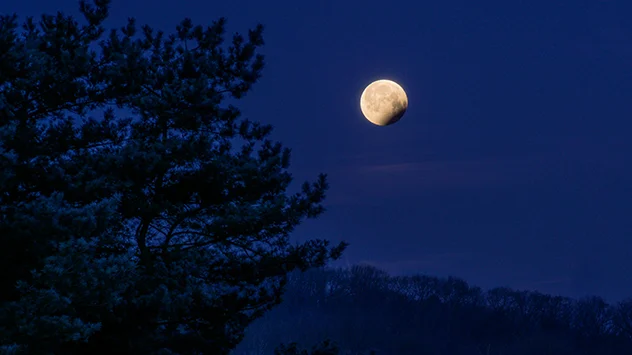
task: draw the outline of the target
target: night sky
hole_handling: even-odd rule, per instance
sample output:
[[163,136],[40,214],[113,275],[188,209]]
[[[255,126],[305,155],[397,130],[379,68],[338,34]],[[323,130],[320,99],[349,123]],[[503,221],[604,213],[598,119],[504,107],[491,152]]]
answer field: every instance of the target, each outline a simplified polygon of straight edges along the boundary
[[[293,149],[292,169],[298,183],[324,172],[331,179],[325,215],[302,226],[294,233],[297,240],[316,237],[351,243],[341,263],[368,262],[395,274],[425,273],[437,276],[456,276],[481,287],[505,286],[571,296],[598,294],[613,302],[632,295],[632,30],[632,2],[625,0],[433,1],[233,0],[227,1],[115,0],[107,26],[121,27],[129,16],[170,33],[185,16],[205,26],[222,15],[228,18],[229,32],[245,32],[259,23],[265,24],[265,76],[239,104],[245,117],[275,125],[273,137]],[[358,101],[365,86],[377,79],[394,79],[408,92],[409,110],[399,123],[386,127],[373,126],[361,114]],[[61,11],[78,15],[76,0],[25,0],[0,2],[0,12],[36,15]]]

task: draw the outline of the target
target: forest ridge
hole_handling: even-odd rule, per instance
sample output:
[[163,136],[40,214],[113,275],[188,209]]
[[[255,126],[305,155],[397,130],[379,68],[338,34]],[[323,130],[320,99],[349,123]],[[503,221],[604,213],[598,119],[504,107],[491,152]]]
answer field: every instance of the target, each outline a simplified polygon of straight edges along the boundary
[[484,291],[456,277],[440,278],[426,275],[404,276],[391,276],[386,272],[369,265],[359,265],[348,268],[323,268],[292,274],[281,304],[251,325],[244,340],[232,355],[270,355],[275,345],[282,343],[314,344],[328,338],[340,347],[340,354],[369,354],[373,350],[376,354],[423,355],[427,354],[474,355],[554,355],[605,354],[620,355],[632,353],[632,298],[610,305],[598,296],[575,299],[501,287]]

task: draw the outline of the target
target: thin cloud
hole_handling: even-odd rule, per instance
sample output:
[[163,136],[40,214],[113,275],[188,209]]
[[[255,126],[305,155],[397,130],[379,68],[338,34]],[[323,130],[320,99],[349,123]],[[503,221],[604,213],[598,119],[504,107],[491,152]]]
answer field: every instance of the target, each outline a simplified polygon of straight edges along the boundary
[[492,187],[517,184],[532,181],[546,175],[549,164],[546,158],[518,158],[514,160],[487,159],[454,161],[401,162],[390,164],[374,164],[352,165],[330,174],[332,188],[327,204],[331,205],[344,204],[367,203],[376,198],[403,197],[437,190]]
[[360,166],[356,167],[358,174],[366,174],[371,173],[378,177],[382,175],[406,174],[410,177],[415,177],[417,183],[427,185],[431,184],[456,185],[460,185],[469,186],[483,182],[495,182],[515,172],[521,168],[517,161],[472,160],[468,161],[435,161],[415,162],[392,164],[368,165]]
[[597,169],[603,174],[616,175],[629,174],[629,156],[624,154],[629,150],[629,142],[615,136],[607,142],[598,140],[591,141],[582,136],[560,137],[554,144],[539,144],[540,151],[531,155],[508,158],[487,157],[465,160],[446,160],[402,161],[400,157],[379,153],[367,153],[345,156],[340,162],[344,166],[329,173],[331,185],[326,205],[369,205],[380,199],[403,198],[414,196],[423,196],[429,193],[470,189],[513,187],[563,177],[568,167]]

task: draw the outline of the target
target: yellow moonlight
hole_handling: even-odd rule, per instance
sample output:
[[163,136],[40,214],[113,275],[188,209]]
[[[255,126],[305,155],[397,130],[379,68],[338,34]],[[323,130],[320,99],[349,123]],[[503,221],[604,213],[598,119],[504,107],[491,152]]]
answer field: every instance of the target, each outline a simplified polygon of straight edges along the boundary
[[362,112],[366,119],[372,123],[379,126],[385,126],[393,124],[400,120],[406,111],[408,106],[408,101],[406,93],[401,86],[394,82],[389,80],[377,80],[366,87],[361,96],[360,105]]

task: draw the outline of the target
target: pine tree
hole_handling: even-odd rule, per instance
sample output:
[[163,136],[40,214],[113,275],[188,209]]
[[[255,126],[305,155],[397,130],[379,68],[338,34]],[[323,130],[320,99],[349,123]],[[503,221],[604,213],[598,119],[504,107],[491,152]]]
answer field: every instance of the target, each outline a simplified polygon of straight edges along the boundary
[[270,140],[271,126],[241,118],[238,108],[224,104],[228,98],[239,99],[247,93],[260,77],[265,62],[257,51],[263,44],[261,25],[244,36],[235,34],[229,44],[224,44],[226,21],[222,18],[205,28],[185,19],[170,36],[144,25],[139,32],[133,18],[124,28],[106,33],[102,24],[107,17],[110,0],[95,0],[93,4],[79,2],[85,25],[65,14],[45,15],[37,22],[29,17],[19,29],[16,15],[0,17],[0,237],[3,243],[0,254],[0,349],[6,353],[53,354],[121,353],[134,354],[227,354],[242,338],[245,327],[280,301],[288,272],[321,266],[340,256],[347,244],[330,245],[329,241],[316,239],[299,244],[290,244],[289,235],[304,219],[320,216],[328,182],[323,174],[296,193],[290,195],[289,150]]

